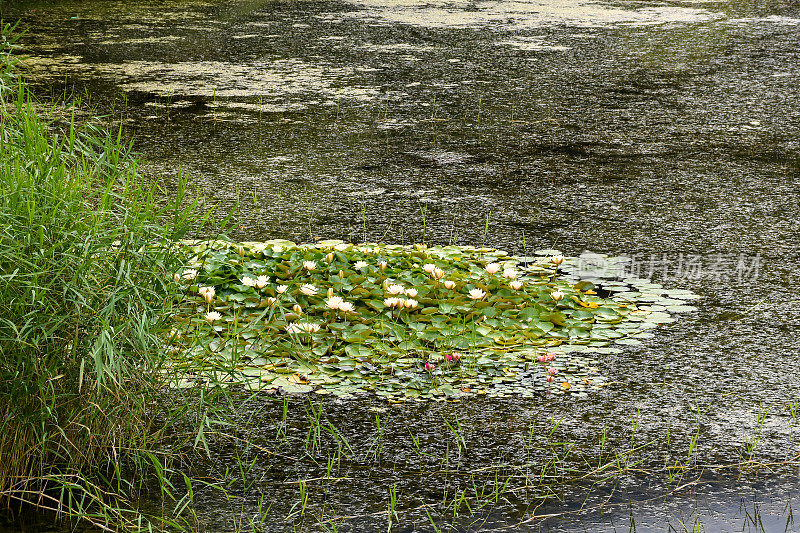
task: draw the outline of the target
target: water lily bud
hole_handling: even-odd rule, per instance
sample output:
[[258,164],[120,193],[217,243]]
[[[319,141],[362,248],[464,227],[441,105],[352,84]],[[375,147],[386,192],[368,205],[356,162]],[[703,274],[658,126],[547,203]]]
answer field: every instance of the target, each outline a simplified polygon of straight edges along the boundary
[[426,361],[424,366],[426,371],[428,372],[432,372],[436,369],[435,365],[431,364],[432,363]]
[[387,290],[389,286],[391,283],[391,282],[387,277],[382,283],[382,288],[385,290]]
[[548,383],[552,383],[554,379],[554,377],[550,375],[548,375],[547,378]]
[[295,314],[299,315],[302,314],[302,308],[299,304],[295,304],[292,308],[295,313]]
[[406,289],[405,294],[410,297],[413,298],[417,296],[418,292],[417,290],[413,288],[408,288],[410,289]]
[[265,299],[268,306],[272,306],[276,303],[277,299],[274,297],[269,297]]
[[330,287],[327,291],[327,296],[329,299],[333,297],[334,293],[334,291],[332,287]]
[[214,287],[200,287],[199,292],[207,303],[211,303],[215,296],[215,291]]
[[388,266],[388,263],[385,261],[381,261],[379,265],[379,267],[381,271],[385,271]]
[[550,258],[551,262],[558,266],[564,261],[564,256],[562,255],[557,255]]
[[452,290],[454,287],[455,289],[456,284],[454,281],[450,280],[445,280],[443,283],[446,288]]
[[432,274],[435,279],[440,280],[443,278],[445,274],[443,270],[437,267],[433,270]]
[[342,279],[344,278],[344,274],[343,270],[340,269],[338,273],[339,278]]
[[423,266],[423,269],[426,273],[431,274],[432,274],[435,268],[436,268],[434,264],[428,263]]
[[564,297],[565,295],[563,292],[559,291],[554,291],[550,293],[550,295],[553,300],[553,301],[557,302],[561,301]]
[[328,263],[331,263],[334,259],[334,254],[331,252],[326,255],[325,258]]
[[238,255],[242,256],[242,258],[245,254],[245,250],[243,246],[239,245],[236,249]]

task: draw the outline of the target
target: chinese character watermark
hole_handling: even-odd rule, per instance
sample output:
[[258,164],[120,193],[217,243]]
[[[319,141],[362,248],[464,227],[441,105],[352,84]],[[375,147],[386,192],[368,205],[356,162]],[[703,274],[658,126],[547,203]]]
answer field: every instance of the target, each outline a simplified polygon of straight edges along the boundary
[[757,280],[760,272],[761,260],[760,255],[751,256],[745,255],[719,254],[708,256],[697,254],[636,254],[614,257],[587,251],[578,257],[575,273],[582,278],[620,279],[635,278],[654,280],[702,280],[718,282],[740,282]]

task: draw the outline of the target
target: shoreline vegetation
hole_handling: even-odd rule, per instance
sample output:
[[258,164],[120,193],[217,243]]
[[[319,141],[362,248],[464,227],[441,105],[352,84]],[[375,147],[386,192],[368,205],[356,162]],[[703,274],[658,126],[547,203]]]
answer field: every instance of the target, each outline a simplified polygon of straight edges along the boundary
[[[569,278],[570,260],[551,253],[522,259],[483,248],[289,243],[237,243],[220,238],[221,228],[198,199],[189,198],[184,178],[165,207],[161,189],[141,183],[136,160],[121,135],[73,118],[32,98],[14,68],[15,27],[1,23],[0,76],[0,164],[2,168],[0,218],[0,419],[0,509],[13,515],[39,512],[52,519],[108,531],[197,531],[206,529],[197,496],[223,501],[235,531],[305,530],[334,531],[349,520],[365,520],[389,531],[400,523],[468,529],[504,502],[518,502],[519,524],[581,511],[542,512],[546,503],[563,501],[563,487],[604,488],[636,475],[657,475],[662,498],[700,483],[705,472],[795,472],[800,460],[793,450],[797,403],[787,403],[788,413],[770,413],[790,426],[786,455],[777,460],[761,451],[767,413],[762,411],[737,456],[726,462],[705,448],[699,405],[696,431],[645,437],[636,417],[625,431],[605,435],[596,444],[575,443],[558,420],[532,422],[512,453],[492,464],[469,462],[478,440],[467,431],[464,415],[441,415],[441,441],[425,436],[426,428],[408,426],[394,401],[486,396],[523,393],[507,385],[523,383],[528,393],[567,392],[579,397],[604,378],[585,355],[610,353],[612,342],[642,338],[674,313],[691,311],[689,291],[662,291],[653,284],[611,284],[609,291]],[[348,517],[349,507],[328,505],[328,494],[374,468],[386,474],[381,512]],[[367,392],[389,401],[377,407],[353,407],[361,418],[336,421],[321,396],[349,397]],[[441,498],[402,493],[406,482],[423,480],[429,471],[444,480]],[[276,483],[263,472],[270,466],[288,474]],[[313,393],[273,398],[267,392]],[[204,234],[215,236],[202,242],[186,240]]]
[[143,185],[137,174],[137,162],[119,133],[108,132],[90,122],[80,125],[73,119],[63,126],[59,121],[66,111],[35,101],[15,69],[16,28],[4,22],[2,29],[0,84],[3,111],[0,120],[0,157],[2,188],[0,203],[0,289],[4,307],[0,320],[0,501],[8,509],[29,506],[113,529],[142,520],[130,507],[144,478],[158,472],[161,456],[157,456],[165,428],[150,417],[151,399],[160,386],[155,373],[161,362],[159,335],[174,296],[166,274],[178,268],[181,260],[174,244],[197,225],[197,201],[183,206],[183,188],[172,206],[158,207],[159,188]]

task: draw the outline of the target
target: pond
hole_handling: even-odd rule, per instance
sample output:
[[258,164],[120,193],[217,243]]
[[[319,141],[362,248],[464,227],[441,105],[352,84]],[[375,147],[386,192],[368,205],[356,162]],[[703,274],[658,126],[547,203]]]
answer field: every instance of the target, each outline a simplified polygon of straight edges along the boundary
[[370,0],[336,1],[3,2],[2,17],[23,20],[29,79],[41,95],[79,98],[131,135],[146,164],[145,172],[171,186],[179,172],[224,213],[239,205],[231,237],[242,240],[282,239],[490,246],[523,256],[534,250],[557,249],[570,257],[590,252],[629,257],[624,277],[641,277],[698,294],[697,308],[598,361],[607,384],[587,397],[545,395],[391,404],[377,398],[336,399],[242,395],[240,432],[260,447],[245,450],[221,444],[203,469],[216,476],[249,463],[233,503],[211,492],[199,492],[199,523],[209,531],[234,530],[236,514],[259,520],[259,501],[266,530],[371,531],[388,526],[392,495],[396,496],[394,531],[536,531],[793,530],[792,508],[798,504],[797,470],[783,466],[798,456],[796,411],[800,395],[800,299],[797,294],[800,259],[800,3],[789,1],[558,2],[554,0],[477,2]]

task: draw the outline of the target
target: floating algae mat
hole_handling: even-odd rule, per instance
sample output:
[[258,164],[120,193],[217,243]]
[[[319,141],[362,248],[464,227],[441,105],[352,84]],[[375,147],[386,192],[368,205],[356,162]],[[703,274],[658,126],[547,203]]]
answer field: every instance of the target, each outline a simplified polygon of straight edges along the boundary
[[174,387],[191,387],[210,380],[269,392],[329,394],[344,397],[370,393],[398,401],[413,398],[452,399],[472,394],[529,396],[539,392],[585,394],[604,385],[596,356],[620,350],[613,344],[638,344],[638,339],[654,336],[648,330],[673,319],[669,313],[693,310],[687,301],[699,297],[687,291],[669,291],[644,279],[617,279],[614,271],[581,280],[579,258],[564,258],[553,251],[542,251],[531,257],[516,257],[494,249],[454,246],[355,245],[333,240],[304,245],[282,240],[254,243],[218,241],[187,242],[188,267],[174,275],[184,295],[175,317],[176,325],[169,339]]

